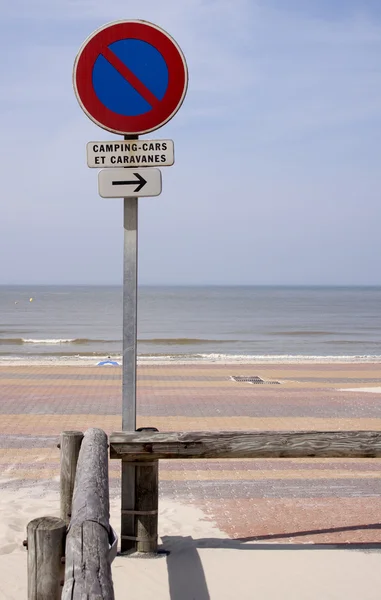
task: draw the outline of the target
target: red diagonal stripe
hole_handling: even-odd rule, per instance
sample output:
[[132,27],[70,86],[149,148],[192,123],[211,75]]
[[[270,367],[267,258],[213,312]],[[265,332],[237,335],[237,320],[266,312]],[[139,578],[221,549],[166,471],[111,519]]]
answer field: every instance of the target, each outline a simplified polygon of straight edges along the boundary
[[102,50],[102,54],[107,61],[119,72],[122,76],[146,101],[153,108],[158,105],[159,105],[160,101],[158,99],[144,84],[116,55],[116,54],[107,47]]

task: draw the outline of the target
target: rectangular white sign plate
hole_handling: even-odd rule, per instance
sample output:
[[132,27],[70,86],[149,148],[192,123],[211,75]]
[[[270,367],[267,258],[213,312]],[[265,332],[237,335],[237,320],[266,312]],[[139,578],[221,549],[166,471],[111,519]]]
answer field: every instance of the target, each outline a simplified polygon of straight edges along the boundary
[[127,140],[100,142],[89,142],[87,145],[87,163],[90,168],[119,167],[137,167],[170,166],[174,164],[174,144],[172,140]]
[[156,196],[160,195],[162,188],[161,171],[158,169],[128,169],[123,168],[119,169],[104,169],[100,171],[98,175],[99,193],[101,197],[106,198],[141,197]]

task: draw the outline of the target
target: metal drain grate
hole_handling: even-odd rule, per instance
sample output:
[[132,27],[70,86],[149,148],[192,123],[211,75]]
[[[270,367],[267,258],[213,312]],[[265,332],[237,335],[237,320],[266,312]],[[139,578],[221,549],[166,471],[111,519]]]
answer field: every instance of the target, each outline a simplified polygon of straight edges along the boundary
[[235,381],[236,382],[242,382],[254,384],[281,384],[279,383],[281,382],[272,380],[273,381],[266,381],[261,378],[258,376],[231,376],[231,380]]

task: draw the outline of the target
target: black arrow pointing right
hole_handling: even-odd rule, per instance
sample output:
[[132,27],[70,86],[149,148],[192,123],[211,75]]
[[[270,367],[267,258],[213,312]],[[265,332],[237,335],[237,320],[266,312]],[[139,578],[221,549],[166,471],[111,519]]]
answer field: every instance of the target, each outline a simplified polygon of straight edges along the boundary
[[146,185],[147,181],[138,173],[133,173],[133,175],[135,175],[137,179],[136,180],[128,181],[112,181],[112,185],[134,185],[138,184],[134,192],[138,192]]

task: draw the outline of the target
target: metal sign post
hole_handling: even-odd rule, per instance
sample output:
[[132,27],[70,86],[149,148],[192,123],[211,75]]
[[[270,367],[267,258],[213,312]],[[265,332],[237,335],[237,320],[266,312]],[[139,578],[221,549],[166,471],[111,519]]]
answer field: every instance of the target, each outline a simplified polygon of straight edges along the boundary
[[[138,196],[158,196],[161,192],[161,172],[154,166],[171,166],[174,161],[173,140],[138,140],[139,135],[158,129],[170,120],[180,108],[187,90],[188,74],[185,58],[177,43],[161,28],[147,21],[129,20],[107,24],[91,34],[83,44],[74,62],[73,81],[74,90],[81,108],[92,121],[106,130],[124,135],[124,142],[90,142],[87,147],[87,161],[90,168],[101,168],[98,178],[100,195],[105,198],[124,197],[123,321],[122,410],[122,430],[132,432],[136,431],[137,310],[138,218]],[[146,551],[157,547],[157,528],[151,519],[157,508],[144,510],[144,496],[147,483],[157,481],[157,461],[143,468],[134,463],[122,461],[121,520],[121,552],[130,552],[142,547]],[[142,543],[141,532],[146,532]]]
[[[123,217],[124,223],[123,288],[123,352],[122,375],[122,431],[136,431],[136,379],[137,357],[137,290],[138,260],[138,197],[127,197],[123,199],[124,205]],[[122,461],[121,477],[122,481],[121,506],[121,552],[127,552],[135,549],[135,541],[126,537],[135,537],[134,516],[132,512],[135,507],[136,471],[135,464]],[[137,136],[130,136],[126,135],[124,139],[137,139]]]
[[[138,250],[138,199],[134,197],[125,197],[123,218],[124,222],[124,245],[123,268],[123,358],[122,371],[123,375],[122,388],[122,430],[131,431],[136,431],[136,387],[137,343],[137,304]],[[130,136],[126,135],[123,139],[138,139],[138,136]]]

